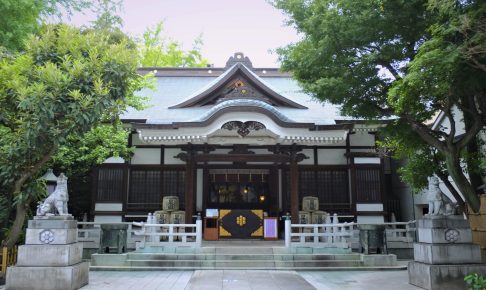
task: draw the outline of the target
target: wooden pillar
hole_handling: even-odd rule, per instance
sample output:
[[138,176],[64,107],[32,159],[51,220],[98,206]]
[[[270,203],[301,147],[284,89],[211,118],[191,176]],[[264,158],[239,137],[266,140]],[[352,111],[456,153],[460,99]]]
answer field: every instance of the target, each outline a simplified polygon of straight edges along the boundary
[[299,169],[297,165],[297,153],[294,149],[290,154],[290,164],[289,168],[290,180],[290,214],[292,217],[292,223],[295,224],[299,223]]
[[191,217],[195,214],[194,207],[194,201],[195,193],[194,195],[195,183],[195,160],[193,151],[188,151],[186,157],[185,185],[185,222],[189,224],[193,222],[193,218]]
[[294,224],[298,223],[299,201],[299,196],[298,192],[299,184],[298,185],[299,179],[299,173],[298,168],[297,161],[295,157],[295,153],[294,151],[291,155],[290,166],[289,170],[290,180],[290,187],[291,219],[293,224]]

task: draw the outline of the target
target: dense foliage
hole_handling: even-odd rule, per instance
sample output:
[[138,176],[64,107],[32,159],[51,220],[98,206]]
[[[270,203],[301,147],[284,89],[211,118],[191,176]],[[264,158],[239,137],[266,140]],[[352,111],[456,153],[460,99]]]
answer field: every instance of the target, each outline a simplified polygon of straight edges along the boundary
[[79,11],[93,5],[92,1],[86,0],[2,0],[0,3],[0,45],[10,50],[17,50],[22,47],[24,39],[31,33],[35,33],[40,26],[42,18],[58,15],[60,15],[60,9],[69,14],[75,11]]
[[138,43],[139,47],[140,63],[141,67],[205,67],[208,65],[208,61],[202,56],[201,51],[202,40],[201,37],[197,38],[191,50],[185,51],[180,43],[169,38],[163,37],[163,22],[159,22],[154,28],[149,28],[144,32],[142,37]]
[[[406,154],[412,161],[402,172],[414,186],[421,187],[430,173],[446,173],[445,180],[450,176],[474,211],[480,208],[473,177],[469,180],[465,175],[461,163],[461,157],[472,154],[481,155],[476,138],[485,125],[486,99],[486,5],[485,1],[423,0],[405,0],[397,1],[375,0],[356,1],[336,0],[277,0],[273,3],[290,16],[290,22],[303,36],[302,40],[279,50],[284,69],[291,71],[307,91],[319,99],[342,105],[343,114],[362,119],[391,119],[384,144],[401,157]],[[433,130],[424,123],[434,118],[439,111],[443,112],[452,130]],[[467,169],[471,177],[479,170],[477,164],[467,162]],[[464,118],[465,133],[456,138],[459,127],[456,122]],[[427,164],[435,165],[423,168]],[[473,147],[477,150],[466,150]]]
[[[39,34],[30,36],[22,53],[3,55],[0,61],[0,130],[2,134],[0,146],[0,181],[3,191],[8,191],[16,206],[16,219],[7,241],[9,246],[17,240],[26,212],[32,202],[37,200],[41,191],[37,177],[42,174],[54,155],[79,158],[66,153],[62,146],[74,146],[89,143],[90,139],[78,140],[86,136],[97,133],[96,129],[99,125],[116,122],[118,117],[128,106],[140,104],[134,93],[146,85],[145,79],[136,73],[137,66],[136,51],[127,39],[111,39],[109,35],[92,30],[84,31],[64,25],[43,27]],[[89,148],[90,153],[96,154],[95,148]]]

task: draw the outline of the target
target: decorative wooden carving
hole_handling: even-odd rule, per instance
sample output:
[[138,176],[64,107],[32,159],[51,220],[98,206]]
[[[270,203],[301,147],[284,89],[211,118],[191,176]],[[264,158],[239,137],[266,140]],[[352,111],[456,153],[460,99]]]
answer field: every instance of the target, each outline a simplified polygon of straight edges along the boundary
[[231,131],[233,130],[237,130],[237,132],[240,136],[245,137],[252,131],[256,131],[267,128],[261,123],[256,121],[249,121],[245,122],[237,121],[231,121],[222,125],[221,129],[225,129]]
[[254,99],[262,101],[271,104],[271,100],[269,98],[265,97],[254,88],[245,81],[238,78],[227,86],[226,92],[223,92],[221,97],[217,99],[216,103],[221,103],[221,102],[233,99]]
[[226,69],[232,66],[237,63],[243,63],[247,68],[251,69],[253,68],[252,63],[248,57],[246,56],[241,52],[237,52],[227,60],[225,67]]
[[277,145],[271,147],[267,150],[274,153],[275,154],[285,155],[289,156],[291,161],[295,161],[297,163],[303,161],[304,159],[308,159],[310,158],[303,153],[299,153],[303,148],[302,146],[298,146],[294,144],[290,146],[283,146],[279,144],[275,144]]
[[255,152],[248,150],[248,145],[244,144],[234,144],[233,148],[234,149],[227,153],[232,154],[255,154]]

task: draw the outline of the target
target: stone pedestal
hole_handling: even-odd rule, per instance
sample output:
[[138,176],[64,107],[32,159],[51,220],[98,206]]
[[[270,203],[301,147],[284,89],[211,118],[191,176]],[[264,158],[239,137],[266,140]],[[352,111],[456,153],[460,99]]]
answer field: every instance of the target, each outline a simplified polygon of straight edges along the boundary
[[464,281],[464,276],[474,273],[478,273],[479,275],[486,276],[486,265],[481,263],[481,254],[480,247],[472,243],[472,236],[470,227],[468,221],[461,216],[434,216],[430,217],[426,217],[417,221],[418,242],[414,244],[414,261],[409,263],[408,267],[409,279],[409,283],[425,289],[435,290],[438,289],[467,289],[467,285]]
[[30,219],[26,233],[26,244],[18,248],[17,266],[7,268],[6,283],[6,290],[12,290],[28,289],[31,290],[72,290],[81,288],[88,283],[89,267],[88,262],[82,262],[82,254],[83,248],[82,243],[77,242],[77,222],[70,216],[50,216],[46,217],[34,217],[34,221]]

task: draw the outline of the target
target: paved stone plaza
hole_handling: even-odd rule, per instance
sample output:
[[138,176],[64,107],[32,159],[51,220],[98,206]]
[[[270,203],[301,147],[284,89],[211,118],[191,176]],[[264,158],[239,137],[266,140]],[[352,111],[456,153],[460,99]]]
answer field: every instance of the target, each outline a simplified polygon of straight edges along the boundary
[[[122,271],[116,272],[100,271],[90,272],[90,284],[80,289],[85,290],[137,290],[141,289],[148,290],[162,289],[167,290],[216,290],[220,289],[251,290],[257,289],[274,290],[309,290],[313,289],[326,290],[342,289],[347,290],[355,289],[378,290],[415,290],[420,288],[408,284],[407,271],[313,271],[305,272],[285,271],[219,270],[201,270],[199,271],[172,271],[128,272]],[[5,290],[4,286],[0,286],[0,290]]]

